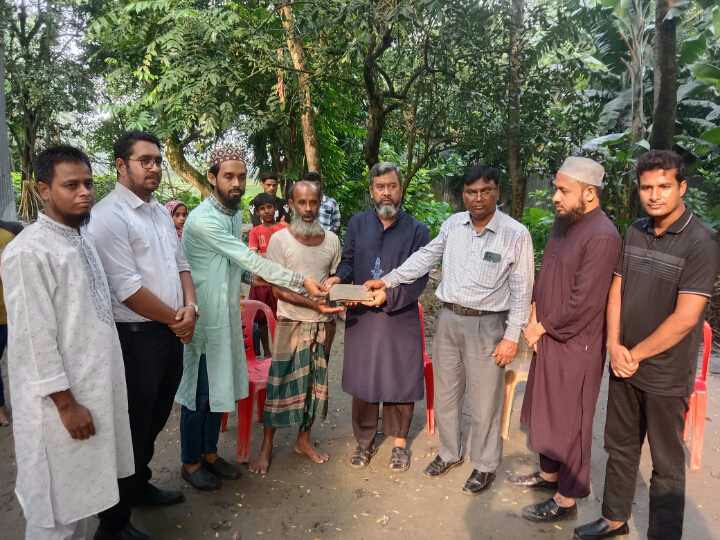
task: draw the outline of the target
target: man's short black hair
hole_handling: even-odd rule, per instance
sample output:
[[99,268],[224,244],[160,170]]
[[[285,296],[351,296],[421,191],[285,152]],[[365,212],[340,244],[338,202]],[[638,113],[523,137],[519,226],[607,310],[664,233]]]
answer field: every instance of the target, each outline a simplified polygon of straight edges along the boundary
[[113,146],[114,160],[121,158],[125,161],[127,161],[135,144],[140,141],[144,141],[152,143],[156,145],[158,149],[162,149],[161,142],[156,136],[151,133],[143,131],[130,131],[122,134],[115,142]]
[[56,165],[60,163],[70,162],[71,163],[84,163],[92,171],[91,163],[88,156],[81,150],[75,147],[67,145],[58,145],[49,147],[41,152],[35,157],[33,165],[37,181],[51,184],[53,179]]
[[674,152],[669,150],[650,150],[641,156],[638,160],[636,166],[636,176],[638,184],[642,174],[646,172],[663,169],[664,170],[676,169],[676,178],[678,182],[685,181],[685,167],[681,156]]
[[319,172],[315,171],[307,171],[309,172],[305,173],[302,179],[303,181],[314,182],[319,184],[322,180],[322,178]]
[[279,183],[279,174],[274,171],[266,171],[261,173],[260,178],[260,182],[263,183],[267,180],[270,179],[274,179],[278,181]]
[[276,198],[269,194],[264,192],[255,196],[255,198],[251,201],[256,210],[259,209],[260,206],[268,204],[275,206],[277,208],[276,202]]
[[474,165],[467,168],[463,176],[463,186],[469,185],[481,179],[487,181],[491,181],[497,186],[499,186],[499,170],[493,167],[482,165]]
[[209,167],[208,172],[214,176],[216,177],[219,172],[220,168],[220,163],[214,163]]

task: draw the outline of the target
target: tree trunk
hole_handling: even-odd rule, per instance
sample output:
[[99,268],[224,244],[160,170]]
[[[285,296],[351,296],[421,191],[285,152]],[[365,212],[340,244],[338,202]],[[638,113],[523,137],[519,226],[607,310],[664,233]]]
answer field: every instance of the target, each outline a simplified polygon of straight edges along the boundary
[[310,78],[306,70],[302,43],[295,31],[292,9],[290,4],[280,4],[279,8],[283,27],[285,29],[287,45],[292,59],[294,68],[298,73],[298,85],[301,95],[302,110],[301,121],[304,147],[308,170],[320,172],[320,156],[319,145],[315,128],[314,115],[310,87]]
[[385,123],[385,112],[382,102],[379,103],[371,101],[368,107],[367,134],[363,148],[363,157],[369,169],[379,161],[379,152],[382,135]]
[[165,141],[165,157],[175,173],[197,189],[203,197],[209,196],[213,189],[206,176],[192,166],[185,157],[184,150],[177,139],[173,137],[168,137]]
[[672,0],[657,0],[655,15],[655,61],[654,84],[654,104],[653,125],[650,143],[652,149],[672,149],[675,130],[675,125],[677,101],[677,70],[676,47],[676,18],[666,20],[665,18],[672,4]]
[[413,101],[404,111],[403,118],[404,116],[405,132],[407,141],[406,152],[406,168],[403,185],[403,190],[405,190],[409,184],[417,169],[415,169],[415,155],[417,136],[416,122],[417,108],[417,101]]
[[509,29],[510,37],[508,83],[508,112],[506,130],[507,169],[512,192],[511,205],[511,215],[517,219],[521,219],[523,213],[526,190],[526,177],[522,174],[521,157],[521,108],[520,97],[522,81],[521,48],[521,35],[524,17],[524,0],[511,0],[511,9]]
[[17,217],[15,201],[15,195],[12,181],[10,165],[10,153],[7,123],[5,97],[5,53],[4,49],[5,37],[5,28],[4,23],[5,15],[2,9],[0,9],[0,16],[4,19],[0,24],[0,219],[8,221],[15,221]]
[[33,162],[37,135],[36,128],[35,116],[32,111],[26,110],[23,116],[23,140],[20,146],[21,158],[21,196],[18,211],[19,217],[23,220],[29,222],[34,221],[42,206],[35,184]]

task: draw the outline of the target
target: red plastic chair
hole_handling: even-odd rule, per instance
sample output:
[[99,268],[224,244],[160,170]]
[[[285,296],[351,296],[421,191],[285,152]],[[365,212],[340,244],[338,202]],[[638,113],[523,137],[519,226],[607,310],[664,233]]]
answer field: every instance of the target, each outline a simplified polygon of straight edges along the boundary
[[[237,401],[237,450],[238,462],[249,462],[253,417],[253,402],[256,402],[256,421],[261,422],[266,396],[266,385],[272,358],[257,359],[253,343],[253,324],[258,312],[262,311],[267,319],[270,336],[274,336],[276,321],[271,309],[264,303],[254,300],[240,300],[245,351],[248,372],[249,390],[248,397]],[[221,424],[221,430],[226,432],[229,413],[224,413]]]
[[695,380],[694,390],[689,399],[688,411],[685,418],[684,441],[689,442],[690,464],[690,471],[698,471],[701,467],[704,436],[704,430],[707,411],[707,401],[708,397],[706,384],[709,360],[712,347],[712,328],[706,320],[703,326],[703,354],[701,374]]
[[424,313],[422,305],[419,301],[418,304],[419,315],[422,338],[422,350],[424,366],[424,377],[426,389],[426,431],[431,435],[435,433],[434,397],[434,383],[432,361],[430,356],[427,351],[426,346],[424,320]]

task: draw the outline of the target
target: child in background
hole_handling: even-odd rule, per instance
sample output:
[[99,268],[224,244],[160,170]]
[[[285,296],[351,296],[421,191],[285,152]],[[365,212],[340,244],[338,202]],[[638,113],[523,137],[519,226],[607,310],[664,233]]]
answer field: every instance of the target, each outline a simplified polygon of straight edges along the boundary
[[176,200],[171,200],[165,204],[166,209],[168,210],[173,220],[178,238],[178,239],[182,239],[182,232],[186,220],[188,216],[188,208],[183,202]]
[[[261,220],[260,224],[252,228],[249,234],[248,247],[264,257],[272,234],[286,227],[286,222],[276,222],[275,217],[277,210],[274,197],[266,193],[261,193],[253,199],[256,214]],[[259,350],[259,341],[261,342],[265,357],[270,355],[270,348],[267,321],[262,313],[258,313],[256,320],[256,326],[253,333],[256,354]],[[264,283],[252,285],[248,298],[262,302],[269,306],[275,315],[277,307],[277,301],[272,292],[272,287]]]

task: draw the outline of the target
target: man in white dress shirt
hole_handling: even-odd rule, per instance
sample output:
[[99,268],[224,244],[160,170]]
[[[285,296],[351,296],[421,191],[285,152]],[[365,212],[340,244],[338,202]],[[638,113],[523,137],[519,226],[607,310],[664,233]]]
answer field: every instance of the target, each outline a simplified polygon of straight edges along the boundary
[[120,528],[130,505],[167,505],[182,502],[185,496],[179,491],[161,490],[150,483],[151,473],[149,466],[154,450],[155,440],[167,421],[182,374],[183,343],[189,342],[194,332],[197,308],[189,266],[182,252],[172,220],[167,211],[153,196],[161,180],[162,162],[160,142],[154,135],[143,132],[129,132],[121,136],[114,145],[114,156],[118,179],[115,189],[94,207],[89,227],[107,275],[112,297],[113,312],[122,348],[128,392],[128,404],[135,462],[135,478],[120,481],[121,503],[101,516],[101,524],[108,532]]
[[[116,504],[119,498],[117,479],[133,474],[133,461],[121,349],[112,316],[110,293],[97,252],[81,227],[89,217],[94,198],[92,175],[88,157],[80,150],[64,145],[44,150],[35,161],[39,192],[46,210],[3,251],[2,272],[10,331],[8,352],[9,374],[14,416],[13,424],[17,467],[16,493],[27,521],[25,540],[56,540],[85,539],[89,517]],[[150,539],[127,523],[111,540]]]

